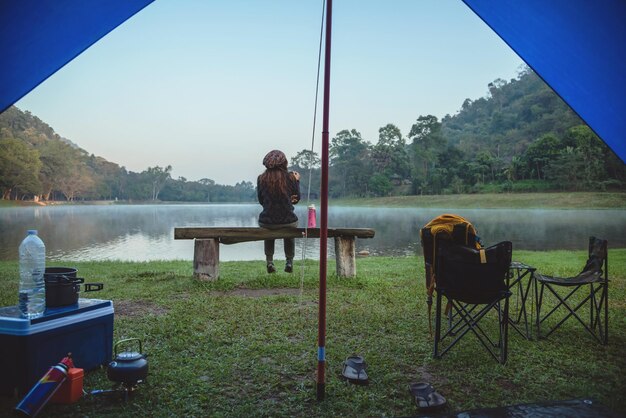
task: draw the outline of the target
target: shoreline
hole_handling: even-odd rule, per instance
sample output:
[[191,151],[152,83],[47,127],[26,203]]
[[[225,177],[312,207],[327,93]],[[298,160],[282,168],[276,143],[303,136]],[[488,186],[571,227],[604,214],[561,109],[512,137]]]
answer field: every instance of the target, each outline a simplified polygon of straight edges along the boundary
[[[488,194],[434,195],[425,195],[374,197],[329,199],[329,206],[346,207],[346,206],[400,208],[407,207],[453,209],[545,209],[626,209],[626,192],[554,192],[549,193],[522,193]],[[243,202],[190,202],[168,201],[135,201],[131,202],[110,200],[106,201],[81,201],[77,202],[55,201],[45,202],[0,200],[0,208],[7,207],[24,207],[37,206],[41,207],[67,205],[216,205],[253,204],[257,201]],[[319,204],[319,199],[313,199],[311,203]]]

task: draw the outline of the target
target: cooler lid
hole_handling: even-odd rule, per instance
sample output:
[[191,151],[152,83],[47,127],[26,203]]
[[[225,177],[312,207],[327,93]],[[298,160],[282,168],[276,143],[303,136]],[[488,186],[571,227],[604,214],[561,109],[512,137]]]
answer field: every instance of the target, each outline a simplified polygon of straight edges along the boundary
[[0,333],[14,335],[27,335],[52,329],[62,326],[108,314],[113,314],[113,306],[112,301],[108,300],[92,299],[80,298],[76,304],[61,307],[47,308],[42,317],[30,320],[21,316],[18,306],[13,306],[0,308]]

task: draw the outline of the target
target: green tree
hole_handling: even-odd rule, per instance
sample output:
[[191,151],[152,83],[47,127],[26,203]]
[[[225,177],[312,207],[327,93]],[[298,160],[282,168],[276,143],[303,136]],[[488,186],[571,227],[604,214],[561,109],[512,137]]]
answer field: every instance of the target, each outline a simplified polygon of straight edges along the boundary
[[152,196],[152,187],[151,180],[148,176],[146,172],[138,173],[130,171],[129,170],[128,175],[126,188],[127,198],[130,200],[149,200]]
[[435,116],[431,115],[417,117],[416,121],[412,126],[408,136],[411,141],[412,159],[412,176],[414,185],[420,188],[420,193],[429,192],[431,170],[437,167],[439,155],[445,148],[445,143],[441,129],[442,125]]
[[409,157],[406,148],[406,142],[401,133],[400,129],[391,123],[379,129],[379,139],[376,145],[371,148],[371,155],[376,172],[383,173],[389,178],[393,176],[398,176],[402,179],[408,178],[410,171],[410,166]]
[[529,146],[524,154],[524,158],[530,172],[535,174],[536,178],[539,180],[545,179],[545,175],[544,170],[547,165],[558,157],[563,146],[562,142],[552,133],[548,133],[543,135]]
[[68,201],[73,201],[80,197],[84,197],[92,191],[95,185],[93,178],[90,171],[85,163],[79,163],[72,165],[68,175],[60,179],[60,182],[58,186],[60,190]]
[[167,167],[163,168],[159,166],[150,167],[142,173],[148,180],[151,186],[151,200],[155,201],[157,200],[161,189],[167,180],[171,179],[172,166],[168,165]]
[[522,159],[518,156],[513,156],[510,161],[506,166],[504,173],[508,181],[515,181],[519,179],[522,171]]
[[72,168],[78,163],[75,153],[71,146],[58,140],[48,140],[39,148],[42,167],[40,173],[40,178],[43,188],[43,200],[49,200],[53,190],[59,190],[63,179],[69,177],[73,172]]
[[504,80],[499,78],[488,84],[488,88],[492,98],[496,106],[498,111],[502,110],[506,96],[505,95],[503,89],[508,83]]
[[235,184],[234,191],[235,196],[236,200],[234,201],[243,202],[250,201],[256,199],[256,194],[255,187],[253,183],[249,181],[242,181]]
[[205,178],[198,180],[198,183],[205,187],[206,193],[206,201],[208,202],[212,202],[211,197],[216,185],[215,181],[211,179]]
[[392,184],[388,177],[381,173],[376,173],[370,178],[369,183],[369,189],[372,194],[376,196],[386,196],[390,193],[393,188]]
[[315,152],[310,150],[304,149],[296,154],[291,160],[291,165],[298,168],[302,170],[316,169],[320,167],[320,161],[319,155]]
[[439,156],[438,170],[437,170],[439,186],[438,192],[451,193],[461,193],[465,188],[463,179],[470,180],[467,167],[467,162],[464,158],[464,154],[456,147],[452,146],[448,146]]
[[562,189],[579,190],[581,189],[585,163],[583,155],[573,147],[567,146],[558,156],[547,165],[546,170],[546,177],[552,181],[556,186]]
[[329,188],[337,195],[341,196],[354,195],[367,195],[368,191],[368,180],[372,170],[369,163],[370,155],[370,144],[363,140],[360,133],[354,129],[340,131],[331,141],[329,152],[331,160],[332,170],[329,174],[329,183],[332,181],[333,185],[329,184]]
[[576,147],[576,151],[580,154],[585,163],[583,167],[583,179],[584,185],[588,188],[594,188],[598,185],[600,181],[606,179],[607,175],[604,163],[604,159],[605,155],[604,150],[605,145],[589,127],[585,125],[581,125],[570,128],[567,132],[565,137],[574,142]]
[[25,197],[27,195],[37,195],[41,193],[41,183],[39,179],[39,172],[41,168],[41,164],[38,151],[30,147],[22,141],[12,138],[0,139],[0,189],[2,193],[2,199],[10,199],[12,195],[17,199]]
[[87,165],[90,170],[95,183],[94,188],[91,194],[94,199],[104,199],[108,200],[124,196],[125,178],[127,174],[125,169],[117,164],[110,162],[103,158],[91,154],[86,160]]

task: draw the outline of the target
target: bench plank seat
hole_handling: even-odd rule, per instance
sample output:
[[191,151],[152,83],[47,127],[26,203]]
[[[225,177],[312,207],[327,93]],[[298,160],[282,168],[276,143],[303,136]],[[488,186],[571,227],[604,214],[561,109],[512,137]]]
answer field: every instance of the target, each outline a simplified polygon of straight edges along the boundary
[[[220,227],[186,227],[184,228],[175,228],[174,233],[175,239],[219,239],[220,243],[227,244],[249,241],[283,238],[302,238],[306,232],[309,238],[320,238],[320,228],[292,228],[270,229],[258,227],[234,227],[230,228]],[[353,236],[359,238],[373,238],[375,234],[375,230],[368,228],[328,228],[328,237],[345,236]]]
[[[232,244],[269,239],[296,238],[302,238],[306,235],[310,238],[320,238],[320,228],[292,228],[270,229],[259,227],[182,227],[174,229],[174,239],[194,239],[194,273],[197,277],[213,280],[219,278],[219,244]],[[328,228],[328,238],[335,238],[335,251],[337,275],[341,277],[352,277],[356,276],[355,238],[373,238],[376,230],[368,228]]]

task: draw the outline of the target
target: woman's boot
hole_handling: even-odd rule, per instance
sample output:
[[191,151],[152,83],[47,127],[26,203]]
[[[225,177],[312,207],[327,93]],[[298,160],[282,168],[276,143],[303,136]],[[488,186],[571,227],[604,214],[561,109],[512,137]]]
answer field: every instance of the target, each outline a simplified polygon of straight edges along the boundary
[[266,265],[268,274],[269,273],[275,273],[276,271],[276,269],[273,263],[273,260],[267,260],[267,265]]

